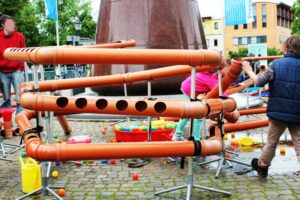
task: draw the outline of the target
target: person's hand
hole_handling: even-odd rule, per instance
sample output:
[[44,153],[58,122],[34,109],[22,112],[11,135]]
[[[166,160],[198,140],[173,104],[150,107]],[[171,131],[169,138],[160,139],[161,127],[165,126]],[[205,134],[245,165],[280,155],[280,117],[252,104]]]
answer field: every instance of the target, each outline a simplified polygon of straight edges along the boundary
[[252,68],[249,62],[245,61],[243,62],[242,63],[242,67],[243,69],[246,73],[252,71]]

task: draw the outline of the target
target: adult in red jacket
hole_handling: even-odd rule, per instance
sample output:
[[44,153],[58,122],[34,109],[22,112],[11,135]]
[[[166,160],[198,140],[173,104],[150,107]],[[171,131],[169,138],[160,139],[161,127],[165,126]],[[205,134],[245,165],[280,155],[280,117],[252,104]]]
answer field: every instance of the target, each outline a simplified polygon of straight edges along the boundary
[[23,75],[24,67],[24,62],[16,62],[7,60],[3,56],[5,49],[12,47],[26,47],[25,39],[22,33],[16,31],[16,26],[15,22],[12,17],[3,14],[0,18],[1,27],[0,34],[0,81],[4,98],[3,99],[4,101],[2,105],[3,108],[11,107],[11,86],[12,84],[14,89],[16,98],[17,108],[16,113],[19,113],[22,109],[19,103],[19,88],[22,82],[24,82],[24,73]]

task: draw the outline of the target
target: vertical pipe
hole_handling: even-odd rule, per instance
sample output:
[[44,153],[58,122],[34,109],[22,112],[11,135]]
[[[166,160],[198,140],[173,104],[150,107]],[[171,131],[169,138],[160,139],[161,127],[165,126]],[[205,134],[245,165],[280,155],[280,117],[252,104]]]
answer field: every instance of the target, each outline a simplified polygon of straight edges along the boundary
[[[151,132],[152,126],[151,122],[152,124],[152,119],[150,115],[148,118],[148,140],[149,142],[152,141],[152,137]],[[147,87],[148,91],[147,93],[148,97],[148,100],[150,100],[151,96],[151,82],[149,79]]]

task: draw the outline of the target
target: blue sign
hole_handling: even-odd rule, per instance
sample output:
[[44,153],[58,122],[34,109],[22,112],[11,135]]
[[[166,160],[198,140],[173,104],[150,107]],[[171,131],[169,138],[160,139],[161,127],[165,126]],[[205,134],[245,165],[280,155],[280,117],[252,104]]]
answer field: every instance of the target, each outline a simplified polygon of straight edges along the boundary
[[225,8],[225,24],[226,26],[230,26],[242,24],[246,24],[254,21],[253,17],[252,0],[225,0],[225,4],[224,2]]

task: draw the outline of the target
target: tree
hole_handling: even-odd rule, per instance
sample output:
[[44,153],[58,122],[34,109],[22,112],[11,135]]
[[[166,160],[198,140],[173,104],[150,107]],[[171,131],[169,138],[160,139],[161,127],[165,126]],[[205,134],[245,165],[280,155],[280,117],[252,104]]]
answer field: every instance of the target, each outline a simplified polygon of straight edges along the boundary
[[[12,1],[6,0],[0,0],[0,14],[4,14],[11,15],[15,20],[17,24],[18,30],[24,34],[27,46],[47,46],[56,45],[56,32],[55,21],[46,18],[44,0],[16,0]],[[96,23],[93,19],[91,15],[91,0],[57,0],[58,2],[59,25],[60,29],[60,44],[65,44],[68,42],[66,40],[68,35],[77,35],[74,25],[74,20],[80,20],[82,24],[82,29],[80,32],[80,36],[94,39],[96,30]]]
[[[67,44],[67,35],[77,35],[74,25],[75,20],[80,20],[82,24],[82,29],[78,35],[82,37],[95,38],[96,26],[96,22],[92,19],[91,14],[91,5],[90,0],[58,0],[58,9],[60,40],[60,44]],[[52,45],[56,45],[56,34],[55,21],[46,18],[45,11],[44,0],[38,0],[35,6],[37,15],[39,20],[40,27],[40,31],[42,36],[42,41],[41,45],[46,46]]]
[[291,10],[293,13],[295,17],[295,19],[292,25],[292,34],[300,34],[300,0],[297,0],[293,5],[291,9]]

